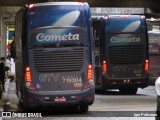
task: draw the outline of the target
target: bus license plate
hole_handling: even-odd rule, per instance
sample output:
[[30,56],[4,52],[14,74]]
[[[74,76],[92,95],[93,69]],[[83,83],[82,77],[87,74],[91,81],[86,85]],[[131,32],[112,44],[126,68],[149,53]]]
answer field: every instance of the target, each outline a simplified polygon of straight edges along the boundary
[[54,100],[56,101],[54,102],[65,102],[66,100],[66,98],[62,97],[64,98],[60,98],[56,97]]

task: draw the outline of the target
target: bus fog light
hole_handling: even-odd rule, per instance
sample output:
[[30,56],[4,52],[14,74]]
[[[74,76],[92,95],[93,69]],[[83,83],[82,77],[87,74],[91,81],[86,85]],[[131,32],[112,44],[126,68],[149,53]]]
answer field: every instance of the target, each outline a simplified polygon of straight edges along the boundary
[[30,82],[26,82],[26,87],[28,87],[32,84]]
[[90,81],[89,79],[89,84],[92,85],[94,85],[94,81],[91,79]]

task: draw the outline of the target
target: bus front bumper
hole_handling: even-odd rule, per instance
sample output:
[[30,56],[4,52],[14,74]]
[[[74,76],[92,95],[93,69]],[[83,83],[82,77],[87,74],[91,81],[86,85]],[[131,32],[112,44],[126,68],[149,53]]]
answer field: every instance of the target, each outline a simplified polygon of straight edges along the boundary
[[140,79],[141,78],[132,79],[134,78],[129,79],[131,78],[127,79],[129,78],[120,78],[122,79],[114,78],[103,78],[103,84],[104,86],[102,87],[109,89],[118,89],[124,87],[133,87],[144,88],[148,86],[148,82],[149,78],[148,76],[146,77],[144,77]]
[[94,85],[93,87],[88,89],[84,89],[83,91],[75,92],[62,92],[64,93],[58,92],[42,92],[27,90],[27,93],[24,99],[24,102],[25,106],[32,107],[36,107],[43,106],[41,107],[45,106],[43,107],[52,106],[66,106],[75,105],[86,104],[90,105],[93,104],[94,100],[95,90]]

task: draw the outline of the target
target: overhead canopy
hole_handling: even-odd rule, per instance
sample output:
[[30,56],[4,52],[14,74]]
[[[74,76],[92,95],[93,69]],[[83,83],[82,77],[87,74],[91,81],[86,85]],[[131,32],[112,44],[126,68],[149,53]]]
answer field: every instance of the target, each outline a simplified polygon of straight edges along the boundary
[[[159,8],[160,1],[158,0],[153,0],[155,1],[151,0],[71,0],[74,1],[84,2],[84,1],[89,3],[91,7],[139,7],[154,8]],[[57,1],[72,1],[70,0],[0,0],[0,6],[21,6],[27,3],[32,3],[45,2],[50,1],[48,2]]]

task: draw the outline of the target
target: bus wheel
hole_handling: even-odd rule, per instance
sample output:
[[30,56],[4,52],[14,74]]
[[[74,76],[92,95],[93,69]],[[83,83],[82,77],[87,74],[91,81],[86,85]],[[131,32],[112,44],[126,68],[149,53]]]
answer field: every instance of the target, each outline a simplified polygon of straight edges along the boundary
[[155,120],[160,120],[160,115],[158,109],[156,111],[157,117],[156,115]]
[[137,87],[132,87],[134,88],[129,88],[127,91],[127,93],[131,95],[135,95],[137,93],[138,89]]
[[24,106],[22,108],[22,112],[29,112],[30,109],[28,107]]
[[2,99],[2,91],[0,91],[0,99]]
[[120,88],[119,91],[121,94],[126,94],[127,90],[128,89],[122,88]]
[[24,112],[30,112],[32,110],[29,106],[25,105],[24,101],[23,100],[21,107],[21,111]]
[[96,88],[95,91],[95,93],[100,94],[102,94],[106,92],[106,89],[100,88]]
[[83,104],[82,106],[82,103],[79,107],[79,109],[80,113],[84,113],[88,112],[89,106],[87,104]]
[[138,88],[137,87],[133,87],[131,88],[120,88],[119,91],[121,94],[130,95],[135,95],[137,92]]
[[160,118],[159,117],[155,117],[155,120],[160,120]]
[[0,99],[2,99],[2,97],[3,93],[1,92],[3,92],[1,87],[0,90]]

